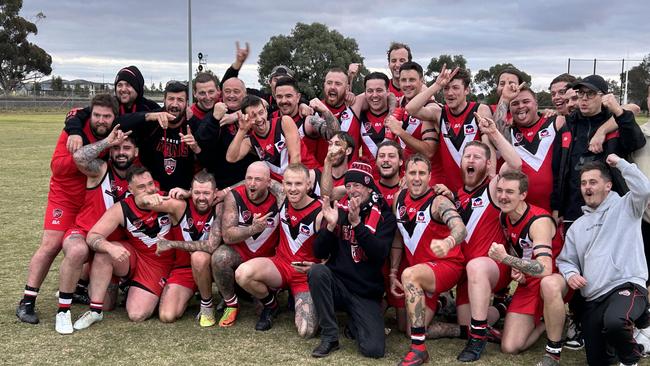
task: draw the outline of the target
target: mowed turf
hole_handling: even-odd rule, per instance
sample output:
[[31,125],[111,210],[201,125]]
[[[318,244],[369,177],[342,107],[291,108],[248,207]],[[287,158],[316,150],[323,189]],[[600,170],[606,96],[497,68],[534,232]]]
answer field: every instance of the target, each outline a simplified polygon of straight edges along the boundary
[[[54,331],[54,321],[57,305],[55,294],[58,284],[58,267],[61,255],[54,262],[38,297],[37,308],[41,321],[37,326],[20,323],[15,316],[15,308],[24,287],[29,259],[39,245],[50,172],[49,163],[54,146],[63,126],[64,112],[46,114],[0,113],[0,287],[0,364],[194,364],[210,365],[219,364],[297,364],[384,365],[396,364],[408,348],[409,340],[395,330],[387,337],[386,357],[378,360],[364,358],[359,355],[354,342],[341,337],[342,349],[325,359],[317,360],[310,356],[311,351],[318,343],[318,339],[303,340],[297,335],[293,323],[293,313],[285,310],[279,315],[270,331],[257,333],[254,329],[256,317],[253,305],[244,301],[237,325],[231,328],[200,328],[194,318],[199,304],[193,299],[184,317],[174,324],[163,324],[155,318],[138,324],[129,322],[123,307],[105,314],[104,320],[88,329],[63,337]],[[543,356],[544,337],[530,350],[521,355],[513,356],[500,354],[497,345],[489,344],[485,356],[475,365],[533,365]],[[466,342],[459,340],[427,340],[432,364],[459,364],[455,358]],[[562,360],[565,365],[585,365],[584,351],[564,350]],[[73,305],[73,321],[86,310],[86,306]],[[387,314],[387,326],[394,329],[393,311]],[[286,310],[286,297],[281,302]]]

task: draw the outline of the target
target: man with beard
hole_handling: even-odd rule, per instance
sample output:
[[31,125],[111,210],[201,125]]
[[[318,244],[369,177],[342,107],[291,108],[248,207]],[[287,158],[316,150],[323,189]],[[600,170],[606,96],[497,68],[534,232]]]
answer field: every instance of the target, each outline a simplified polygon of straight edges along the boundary
[[[260,98],[253,96],[247,96],[242,103],[242,109],[243,115],[236,135],[229,147],[226,154],[226,161],[231,162],[239,161],[253,151],[268,165],[271,171],[271,177],[280,183],[285,170],[289,164],[302,163],[309,168],[315,168],[320,166],[304,146],[304,142],[300,138],[297,126],[292,118],[285,115],[281,116],[277,115],[269,121],[265,105]],[[312,170],[309,175],[311,181],[315,182],[315,175]],[[281,109],[284,104],[283,99],[278,99]]]
[[549,88],[552,102],[555,107],[558,114],[565,116],[570,114],[569,108],[565,101],[564,97],[567,90],[572,90],[568,87],[577,80],[574,76],[567,73],[559,75],[552,80]]
[[514,96],[513,94],[525,85],[521,71],[513,67],[507,67],[500,72],[497,77],[497,85],[496,94],[499,99],[497,105],[490,105],[491,112],[494,114],[494,119],[497,123],[499,127],[499,121],[504,121],[504,123],[509,125],[512,121],[512,115],[509,109],[509,104]]
[[313,252],[313,244],[321,227],[323,217],[320,201],[308,196],[309,186],[309,171],[301,164],[292,164],[287,167],[282,184],[286,197],[280,209],[280,240],[275,256],[268,258],[254,258],[240,265],[235,272],[236,281],[244,289],[262,302],[264,307],[254,329],[264,331],[271,329],[274,315],[278,312],[279,305],[273,289],[289,288],[295,299],[295,324],[300,336],[306,338],[313,336],[318,328],[317,317],[307,281],[306,269],[313,263],[318,262]]
[[[60,265],[59,288],[59,308],[56,316],[55,329],[59,334],[71,334],[73,330],[70,308],[75,287],[80,277],[84,263],[89,259],[89,249],[86,243],[86,235],[91,228],[112,205],[120,201],[127,195],[128,185],[125,178],[126,172],[138,155],[138,150],[134,141],[130,138],[128,133],[123,133],[117,125],[105,139],[85,146],[75,152],[74,158],[78,168],[87,177],[86,184],[86,193],[83,205],[75,220],[74,227],[66,232],[63,241],[64,258]],[[98,157],[108,148],[110,157],[107,162]],[[112,240],[121,238],[121,232],[117,231],[109,236]]]
[[[157,307],[166,279],[173,264],[173,252],[168,252],[156,255],[158,241],[168,235],[172,227],[178,224],[183,215],[185,203],[179,200],[166,199],[159,194],[159,188],[149,172],[145,167],[132,166],[127,172],[127,178],[130,195],[107,210],[89,232],[86,240],[89,246],[95,253],[90,278],[90,310],[83,314],[73,325],[75,330],[84,329],[103,319],[103,300],[112,276],[127,277],[131,284],[127,293],[126,312],[131,321],[140,322],[149,318]],[[109,241],[107,237],[119,227],[123,228],[128,239],[122,241]]]
[[[440,293],[450,290],[458,281],[462,272],[463,255],[460,246],[466,235],[466,229],[454,205],[447,197],[437,194],[429,187],[430,173],[430,161],[419,153],[410,157],[406,164],[405,176],[407,188],[401,191],[394,203],[399,231],[395,235],[392,246],[390,259],[391,263],[390,272],[391,290],[396,297],[405,297],[407,316],[410,326],[409,332],[411,343],[409,350],[399,363],[401,365],[413,365],[425,363],[429,358],[425,343],[426,327],[435,313],[438,297]],[[405,253],[408,264],[401,276],[400,280],[397,276],[400,260]]]
[[[392,133],[399,141],[404,151],[404,158],[407,159],[412,154],[417,152],[431,159],[437,149],[438,131],[430,120],[420,119],[406,112],[401,116],[390,115],[385,121],[386,125]],[[403,95],[398,102],[398,107],[403,109],[416,95],[420,93],[423,87],[423,70],[421,66],[414,62],[407,62],[401,65],[399,73],[400,77],[400,85]]]
[[[328,153],[324,161],[323,172],[321,178],[321,187],[320,185],[321,196],[327,196],[333,199],[338,199],[343,193],[341,189],[336,187],[343,187],[345,183],[344,180],[355,150],[354,142],[352,138],[347,132],[339,131],[328,141],[329,145],[328,149]],[[337,188],[337,193],[332,192]]]
[[[116,122],[121,122],[118,117],[122,116],[129,113],[140,112],[159,111],[160,107],[157,103],[144,97],[144,78],[138,68],[132,65],[121,69],[116,75],[114,88],[115,92],[115,96],[119,104],[119,110],[116,116]],[[69,136],[66,145],[69,151],[73,153],[83,145],[82,135],[85,122],[90,118],[91,112],[91,107],[87,107],[82,109],[74,109],[70,111],[66,117],[65,130]]]
[[321,344],[312,351],[312,357],[324,357],[339,348],[338,327],[334,309],[343,308],[350,317],[349,329],[359,344],[359,350],[362,355],[376,358],[383,357],[385,346],[384,323],[381,307],[381,300],[384,290],[381,269],[387,258],[396,227],[395,218],[389,206],[379,197],[377,188],[372,177],[373,168],[365,163],[355,161],[345,175],[345,188],[347,192],[347,203],[340,206],[335,200],[332,208],[329,197],[325,197],[322,204],[322,211],[326,224],[326,230],[320,230],[314,245],[314,253],[317,258],[327,260],[327,264],[314,264],[308,272],[309,286],[317,312],[321,329]]
[[212,285],[211,256],[221,242],[221,232],[220,227],[223,205],[219,203],[215,205],[217,194],[216,183],[213,176],[205,171],[201,171],[194,176],[191,187],[189,200],[182,200],[185,204],[180,206],[183,212],[179,225],[172,228],[171,240],[163,239],[158,240],[156,254],[159,255],[167,250],[174,249],[174,263],[160,298],[159,317],[162,322],[169,323],[174,322],[182,316],[192,295],[198,290],[201,298],[200,311],[198,318],[201,327],[208,327],[215,324],[214,307],[212,303]]
[[[50,179],[47,206],[45,212],[43,234],[40,245],[30,260],[27,279],[23,297],[16,310],[17,317],[23,322],[37,324],[39,320],[35,310],[35,304],[39,289],[45,278],[53,261],[62,248],[63,239],[66,231],[72,227],[84,201],[87,177],[76,166],[72,155],[66,147],[68,133],[63,131],[59,137],[50,164],[52,174]],[[91,114],[89,120],[84,126],[82,136],[85,144],[93,143],[108,135],[118,110],[118,105],[114,98],[107,94],[98,94],[91,100]]]
[[164,112],[144,112],[134,113],[124,120],[121,126],[124,131],[133,130],[140,147],[140,159],[143,165],[149,169],[154,179],[160,183],[160,189],[168,192],[175,187],[189,189],[195,167],[195,155],[201,154],[201,148],[195,140],[192,132],[198,130],[198,120],[192,118],[189,122],[186,118],[187,98],[187,85],[177,81],[171,81],[166,84],[164,95]]
[[239,312],[238,298],[235,289],[235,272],[240,265],[253,258],[273,256],[278,242],[278,233],[279,213],[275,196],[269,190],[271,181],[269,168],[262,162],[254,162],[247,169],[244,185],[239,186],[230,191],[225,197],[223,219],[221,223],[224,245],[219,246],[212,256],[213,275],[217,288],[224,300],[226,307],[219,322],[220,327],[229,327],[234,325]]
[[400,67],[406,62],[412,62],[412,56],[410,48],[408,45],[402,43],[392,42],[387,52],[388,66],[392,77],[388,86],[388,91],[393,94],[397,98],[401,97],[403,94],[400,83]]
[[[467,101],[467,97],[470,91],[470,75],[467,70],[461,69],[447,70],[444,66],[435,83],[415,96],[406,106],[407,113],[432,122],[440,126],[438,154],[438,158],[433,160],[433,183],[441,183],[448,187],[454,193],[463,186],[461,177],[460,164],[464,146],[471,141],[484,139],[487,143],[487,137],[482,138],[474,113],[478,113],[482,117],[491,118],[490,108],[486,105]],[[443,109],[434,103],[427,104],[433,95],[442,89],[445,102]]]

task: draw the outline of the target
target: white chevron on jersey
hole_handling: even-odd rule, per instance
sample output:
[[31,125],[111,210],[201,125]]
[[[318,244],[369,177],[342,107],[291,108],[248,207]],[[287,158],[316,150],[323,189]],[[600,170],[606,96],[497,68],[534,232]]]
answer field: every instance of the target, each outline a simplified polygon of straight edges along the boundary
[[[279,140],[275,142],[274,148],[280,153],[279,166],[277,166],[271,162],[266,160],[264,161],[273,173],[280,175],[284,175],[283,174],[289,164],[288,149],[286,145],[284,134],[280,134]],[[263,149],[265,147],[259,147],[253,144],[260,159],[267,154]]]
[[339,116],[340,126],[340,130],[343,131],[348,132],[352,125],[353,120],[354,118],[354,114],[350,108],[351,107],[347,107],[346,109],[341,112]]
[[462,154],[466,144],[474,140],[475,140],[475,135],[479,133],[479,130],[475,117],[470,117],[472,118],[469,124],[463,124],[461,128],[463,129],[462,133],[464,138],[462,143],[458,151],[449,137],[450,130],[453,131],[449,125],[448,127],[449,122],[444,120],[441,124],[441,132],[444,142],[444,144],[448,150],[451,156],[460,168],[460,165]]
[[157,235],[152,238],[145,234],[139,231],[137,227],[132,223],[128,217],[125,217],[126,223],[126,228],[131,234],[135,238],[139,240],[148,247],[150,248],[158,243],[159,237],[163,237],[168,234],[171,228],[171,219],[169,215],[162,215],[157,218],[160,229]]
[[471,198],[469,203],[467,204],[471,206],[467,209],[472,209],[472,213],[467,223],[466,222],[467,235],[465,239],[465,243],[469,243],[475,229],[480,220],[490,205],[489,192],[489,186],[484,189],[484,193],[480,196]]
[[[191,226],[195,224],[200,225],[200,223],[192,223],[192,225],[188,222],[188,218],[185,214],[179,224],[184,241],[192,241],[196,240],[191,237],[190,230]],[[214,219],[214,215],[212,215],[209,221],[204,224],[203,229],[201,235],[197,240],[207,240],[210,232],[211,227],[213,224]]]
[[521,136],[521,132],[515,133],[514,129],[511,129],[511,140],[516,151],[521,158],[532,168],[536,171],[540,169],[552,147],[556,135],[556,131],[552,122],[547,128],[540,129],[534,139],[539,139],[539,144],[536,151],[532,152],[526,148],[525,137]]
[[[291,233],[289,224],[282,220],[280,224],[282,228],[290,247],[291,252],[295,255],[300,249],[305,242],[316,233],[315,224],[315,220],[307,225],[301,222],[299,224],[298,236],[294,239]],[[286,217],[286,204],[284,204],[281,209],[280,213],[280,217]],[[289,222],[291,220],[286,220]]]
[[[409,234],[407,230],[398,218],[398,222],[397,225],[403,238],[405,247],[407,248],[412,255],[414,255],[425,231],[432,219],[430,213],[431,205],[427,205],[423,211],[417,211],[415,218],[416,226],[413,231],[413,235]],[[396,208],[397,212],[401,212],[399,202]],[[415,206],[410,208],[405,208],[408,210],[416,210]],[[429,245],[429,243],[423,243],[423,245]],[[407,216],[409,212],[407,211]]]
[[[267,224],[264,230],[255,238],[252,236],[244,240],[250,251],[254,253],[261,247],[274,232],[279,222],[279,215],[277,212],[276,214],[267,218]],[[239,222],[238,227],[248,227],[249,225],[240,224],[247,221],[243,216],[241,210],[242,207],[238,207],[239,213],[238,212],[239,219],[238,217]]]

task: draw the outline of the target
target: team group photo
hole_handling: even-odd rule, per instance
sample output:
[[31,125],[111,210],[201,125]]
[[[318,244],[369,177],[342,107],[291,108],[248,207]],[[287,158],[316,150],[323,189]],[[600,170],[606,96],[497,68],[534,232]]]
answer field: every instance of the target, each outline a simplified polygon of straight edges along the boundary
[[[70,0],[57,4],[3,0],[0,4],[0,136],[2,289],[3,364],[188,364],[535,365],[645,365],[650,354],[650,312],[648,268],[650,253],[650,131],[650,59],[641,4],[523,4],[511,1],[493,6],[472,1],[457,3],[380,4],[376,9],[362,2],[213,4],[201,1],[88,4]],[[618,29],[624,41],[608,34],[627,21],[639,21],[638,30]]]

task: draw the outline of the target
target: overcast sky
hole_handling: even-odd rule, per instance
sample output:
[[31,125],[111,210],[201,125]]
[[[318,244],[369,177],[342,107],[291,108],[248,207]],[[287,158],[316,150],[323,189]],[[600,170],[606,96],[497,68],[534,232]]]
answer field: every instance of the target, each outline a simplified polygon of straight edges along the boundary
[[[650,3],[646,0],[623,1],[565,0],[526,1],[502,0],[498,2],[466,0],[448,1],[344,1],[340,0],[318,1],[226,1],[192,0],[193,58],[199,50],[207,55],[208,67],[221,76],[234,57],[236,40],[251,42],[251,54],[240,76],[250,86],[258,86],[256,62],[263,45],[274,35],[289,34],[296,23],[320,22],[357,41],[366,67],[387,72],[385,51],[392,40],[409,44],[416,60],[425,68],[431,58],[444,54],[464,54],[473,73],[498,63],[509,62],[532,75],[535,90],[545,89],[553,77],[567,70],[567,59],[641,59],[650,52]],[[80,78],[111,83],[118,69],[135,63],[142,71],[148,85],[174,79],[187,80],[188,58],[187,35],[187,0],[136,1],[26,0],[20,14],[33,21],[39,11],[47,17],[37,23],[39,34],[30,38],[53,56],[53,74],[68,79]],[[599,62],[597,72],[608,78],[616,78],[621,69],[620,62]],[[581,77],[592,72],[593,62],[572,62],[572,73]]]

